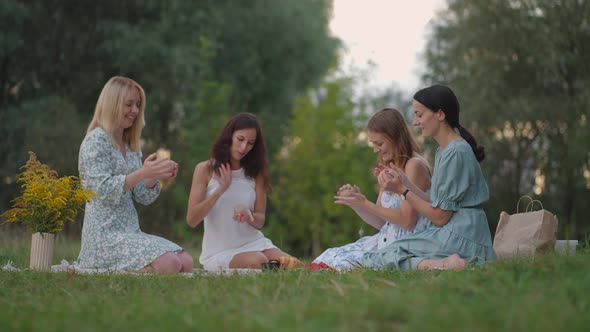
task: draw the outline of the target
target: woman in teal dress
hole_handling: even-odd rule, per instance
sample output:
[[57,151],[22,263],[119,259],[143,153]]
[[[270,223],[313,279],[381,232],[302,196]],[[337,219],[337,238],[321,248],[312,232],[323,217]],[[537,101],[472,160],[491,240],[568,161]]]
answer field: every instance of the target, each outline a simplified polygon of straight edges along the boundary
[[383,249],[369,252],[363,256],[362,264],[367,267],[377,269],[417,270],[440,269],[462,269],[469,263],[484,263],[494,260],[496,256],[492,246],[491,236],[486,216],[481,205],[489,199],[489,192],[479,164],[485,156],[483,147],[479,146],[474,138],[459,122],[459,102],[451,89],[441,85],[435,85],[418,91],[414,96],[413,107],[415,118],[412,124],[422,130],[423,136],[434,138],[440,146],[437,150],[430,194],[424,192],[411,182],[401,169],[394,167],[387,169],[389,179],[386,189],[399,194],[415,209],[432,222],[424,231],[406,236]]
[[157,159],[155,153],[147,157],[143,166],[141,161],[140,138],[144,124],[145,94],[140,85],[128,78],[117,76],[108,80],[99,97],[94,115],[80,148],[79,161],[79,171],[83,186],[97,194],[90,203],[86,204],[80,254],[74,267],[81,270],[98,271],[121,271],[134,272],[138,271],[163,273],[192,272],[193,261],[190,255],[177,245],[165,239],[144,233],[140,229],[134,202],[146,205],[152,203],[160,193],[160,180],[174,178],[178,170],[177,164],[170,159]]

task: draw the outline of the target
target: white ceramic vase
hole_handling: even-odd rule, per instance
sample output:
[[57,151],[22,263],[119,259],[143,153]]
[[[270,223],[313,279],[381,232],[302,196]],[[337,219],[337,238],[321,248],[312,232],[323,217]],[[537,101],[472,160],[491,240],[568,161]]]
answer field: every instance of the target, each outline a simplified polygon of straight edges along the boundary
[[54,246],[55,240],[55,234],[51,233],[41,233],[37,232],[37,233],[32,234],[31,250],[30,257],[30,268],[34,270],[42,271],[46,271],[50,270],[51,265],[53,257]]

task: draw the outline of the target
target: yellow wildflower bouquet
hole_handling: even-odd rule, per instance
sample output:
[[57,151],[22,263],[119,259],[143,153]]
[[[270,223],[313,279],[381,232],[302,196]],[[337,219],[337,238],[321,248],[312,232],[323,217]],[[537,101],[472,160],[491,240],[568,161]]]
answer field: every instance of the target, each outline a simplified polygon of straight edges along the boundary
[[81,205],[89,201],[94,196],[93,192],[83,189],[78,178],[71,176],[58,177],[57,173],[48,166],[38,161],[36,156],[33,152],[29,152],[29,158],[26,164],[21,167],[22,171],[16,181],[22,183],[23,193],[13,201],[14,204],[12,208],[2,213],[1,217],[6,220],[2,223],[22,222],[33,232],[54,233],[62,231],[65,221],[73,221]]

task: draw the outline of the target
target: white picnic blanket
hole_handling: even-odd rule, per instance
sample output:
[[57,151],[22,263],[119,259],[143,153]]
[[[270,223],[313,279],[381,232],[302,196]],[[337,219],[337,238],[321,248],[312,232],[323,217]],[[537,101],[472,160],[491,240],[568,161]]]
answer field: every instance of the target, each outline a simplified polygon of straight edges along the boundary
[[[80,274],[121,274],[144,275],[149,275],[154,273],[144,273],[120,271],[116,271],[105,269],[85,269],[79,268],[76,264],[72,264],[63,258],[60,264],[51,266],[51,272],[57,273],[62,272],[74,272]],[[229,269],[214,271],[209,271],[202,269],[193,269],[193,272],[178,273],[181,275],[189,277],[193,277],[196,275],[227,275],[260,273],[262,269]],[[14,266],[12,261],[8,261],[1,269],[4,271],[8,271],[19,272],[28,269],[21,269]]]

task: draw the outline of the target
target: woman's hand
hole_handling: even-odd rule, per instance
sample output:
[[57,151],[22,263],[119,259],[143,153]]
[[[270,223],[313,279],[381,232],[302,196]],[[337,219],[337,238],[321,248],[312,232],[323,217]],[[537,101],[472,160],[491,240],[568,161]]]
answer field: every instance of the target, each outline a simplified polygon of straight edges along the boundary
[[231,171],[229,164],[221,164],[219,167],[219,173],[218,175],[216,171],[213,172],[213,176],[217,181],[219,183],[219,187],[218,190],[220,193],[224,193],[230,185],[232,180]]
[[173,178],[177,176],[178,170],[178,164],[170,159],[157,159],[156,153],[152,153],[146,158],[142,167],[144,175],[146,179],[163,180]]
[[246,206],[242,204],[237,204],[239,205],[234,206],[234,210],[232,218],[233,220],[241,223],[246,222],[248,222],[253,223],[255,220],[253,215],[250,209]]
[[386,167],[378,176],[378,182],[380,187],[384,190],[400,194],[408,187],[407,184],[409,181],[403,171],[391,164],[392,167]]

